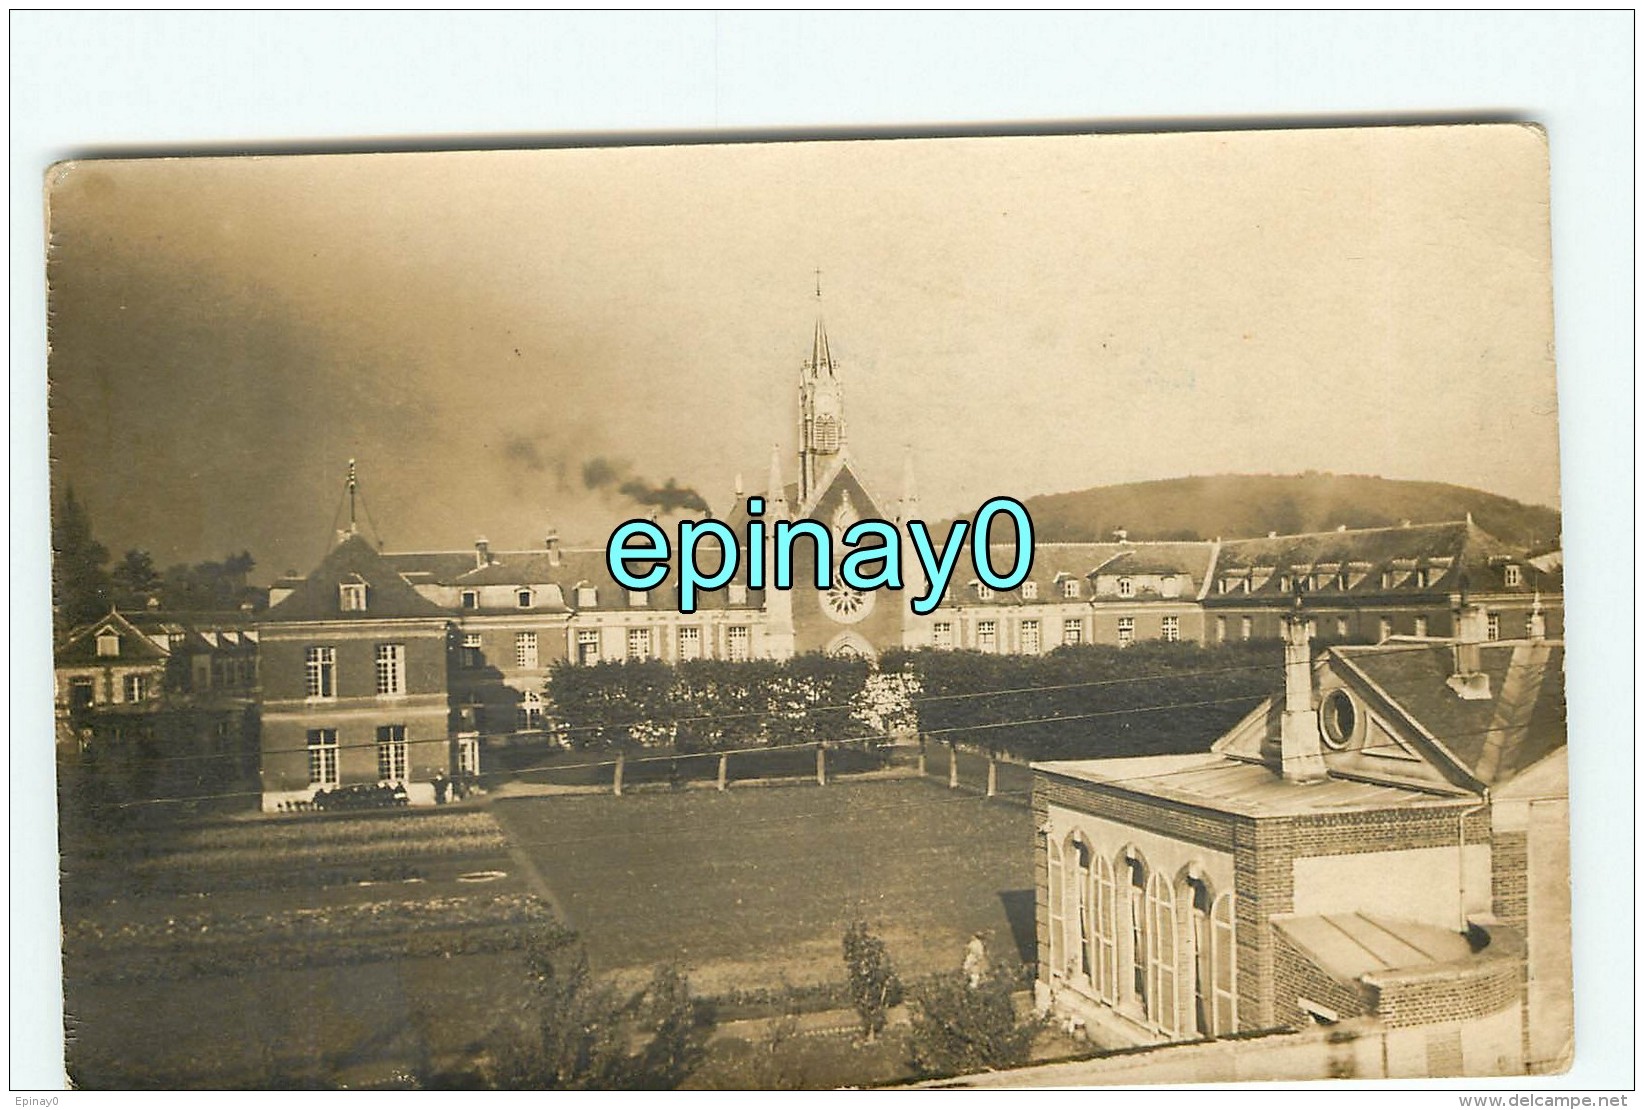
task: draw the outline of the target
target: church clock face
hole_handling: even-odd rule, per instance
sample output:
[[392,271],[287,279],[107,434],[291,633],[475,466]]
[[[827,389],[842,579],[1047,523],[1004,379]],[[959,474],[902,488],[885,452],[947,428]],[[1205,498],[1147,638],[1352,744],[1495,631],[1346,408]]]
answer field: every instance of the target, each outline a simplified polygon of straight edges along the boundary
[[831,588],[816,594],[823,613],[834,622],[842,624],[854,624],[866,618],[873,610],[875,599],[874,593],[856,590],[836,580]]

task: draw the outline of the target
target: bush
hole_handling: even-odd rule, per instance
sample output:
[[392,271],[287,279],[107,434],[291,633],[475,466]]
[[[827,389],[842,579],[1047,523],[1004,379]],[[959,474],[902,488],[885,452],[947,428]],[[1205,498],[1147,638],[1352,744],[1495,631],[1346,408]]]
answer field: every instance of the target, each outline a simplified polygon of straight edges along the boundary
[[902,987],[883,941],[870,933],[867,922],[857,921],[847,928],[843,938],[843,953],[852,1005],[859,1017],[864,1039],[871,1044],[885,1027],[890,1009],[902,1000]]
[[944,1076],[1019,1066],[1027,1061],[1034,1037],[1041,1024],[1037,1018],[1018,1019],[1012,998],[1013,982],[1009,969],[995,964],[973,988],[963,972],[951,972],[930,979],[915,991],[911,1019],[910,1047],[914,1069],[927,1076]]
[[[493,1084],[499,1088],[529,1090],[625,1090],[675,1088],[702,1062],[708,1026],[703,1005],[692,997],[687,978],[673,966],[658,967],[646,989],[625,1000],[613,985],[594,979],[582,949],[571,950],[565,934],[547,933],[527,945],[526,960],[531,999],[521,1027],[494,1050]],[[635,1050],[636,1033],[646,1036]]]

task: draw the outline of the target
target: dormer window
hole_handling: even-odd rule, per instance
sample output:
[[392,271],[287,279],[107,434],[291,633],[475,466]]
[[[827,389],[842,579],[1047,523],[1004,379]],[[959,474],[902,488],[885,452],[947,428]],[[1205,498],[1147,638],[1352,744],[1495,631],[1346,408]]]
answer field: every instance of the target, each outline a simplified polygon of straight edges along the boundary
[[1132,579],[1128,577],[1120,577],[1117,582],[1117,590],[1118,596],[1126,598],[1132,597],[1134,593],[1134,585]]
[[1070,577],[1063,580],[1061,584],[1061,597],[1068,599],[1076,599],[1080,596],[1079,581],[1075,578]]
[[1279,587],[1280,591],[1287,594],[1292,592],[1294,587],[1293,580],[1290,575],[1281,575],[1279,581]]
[[1392,588],[1395,576],[1392,571],[1384,571],[1381,577],[1381,585],[1383,589],[1388,589]]
[[629,590],[627,595],[629,607],[644,607],[648,605],[648,591],[633,590]]
[[531,589],[527,588],[521,588],[516,593],[516,598],[517,606],[522,609],[527,609],[532,607],[533,603],[533,593]]
[[576,595],[578,608],[594,607],[597,603],[597,588],[586,584],[579,584],[576,588]]
[[1175,575],[1166,575],[1160,579],[1160,592],[1164,598],[1175,598],[1180,596],[1181,588],[1181,582],[1179,577]]
[[1336,577],[1335,588],[1340,591],[1347,591],[1350,587],[1350,578],[1348,572],[1344,571],[1338,573]]
[[745,605],[748,601],[746,584],[734,583],[728,587],[727,599],[730,605]]
[[112,629],[104,629],[97,634],[96,641],[96,653],[98,657],[107,658],[119,657],[120,651],[120,637]]
[[460,600],[461,608],[465,610],[477,610],[479,607],[479,590],[468,589],[462,591]]
[[1517,587],[1522,585],[1522,571],[1521,567],[1515,564],[1509,564],[1504,567],[1504,584],[1509,587]]
[[367,610],[367,584],[363,582],[344,582],[339,585],[339,601],[340,609],[345,612],[362,611]]
[[1037,600],[1038,596],[1037,582],[1028,581],[1023,583],[1021,589],[1023,600]]
[[994,595],[994,591],[989,587],[979,582],[974,583],[977,599],[983,601],[991,600]]
[[1428,587],[1428,572],[1424,569],[1416,569],[1412,575],[1411,580],[1412,586],[1417,589],[1424,589]]

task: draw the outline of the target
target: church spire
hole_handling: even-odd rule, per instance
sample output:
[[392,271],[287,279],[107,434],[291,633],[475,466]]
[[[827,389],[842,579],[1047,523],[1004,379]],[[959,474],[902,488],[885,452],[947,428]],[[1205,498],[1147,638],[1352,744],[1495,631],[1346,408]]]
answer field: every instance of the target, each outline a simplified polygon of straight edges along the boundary
[[820,270],[818,268],[816,289],[817,309],[812,351],[802,370],[800,390],[800,436],[799,499],[802,504],[809,500],[826,469],[843,448],[845,440],[842,391],[836,364],[832,358],[821,308]]

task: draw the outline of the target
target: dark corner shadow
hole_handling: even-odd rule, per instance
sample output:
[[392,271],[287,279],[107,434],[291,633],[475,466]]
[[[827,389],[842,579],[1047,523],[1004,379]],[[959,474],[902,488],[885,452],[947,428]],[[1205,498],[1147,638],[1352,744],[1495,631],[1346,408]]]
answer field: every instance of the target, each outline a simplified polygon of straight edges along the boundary
[[1031,889],[1000,891],[999,896],[1007,918],[1017,953],[1024,964],[1030,963],[1037,958],[1037,947],[1035,917],[1035,890]]
[[926,138],[968,138],[1250,131],[1410,126],[1440,126],[1534,122],[1534,114],[1506,107],[1466,111],[1430,112],[1324,113],[1308,115],[1220,116],[992,121],[935,124],[859,125],[827,127],[752,128],[468,134],[446,134],[344,137],[309,140],[234,140],[188,144],[89,145],[53,151],[54,161],[139,158],[531,150],[598,147],[623,147]]

